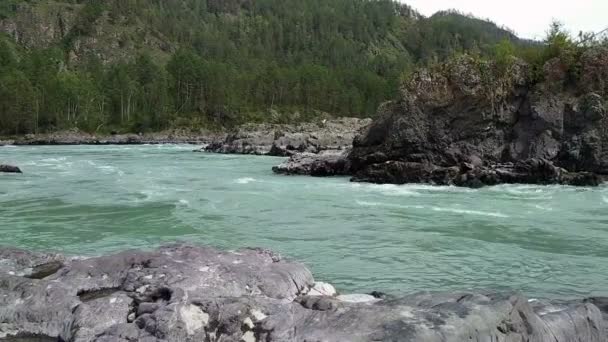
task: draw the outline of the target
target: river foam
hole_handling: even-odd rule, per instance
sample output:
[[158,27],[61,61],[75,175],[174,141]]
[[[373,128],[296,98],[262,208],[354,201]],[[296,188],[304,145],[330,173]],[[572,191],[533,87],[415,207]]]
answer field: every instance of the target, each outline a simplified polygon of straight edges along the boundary
[[461,209],[457,208],[441,207],[432,207],[431,210],[438,212],[446,212],[450,213],[466,215],[485,216],[499,218],[507,218],[510,216],[497,212],[492,212],[473,210]]
[[386,207],[391,208],[410,209],[425,209],[425,207],[420,205],[403,205],[391,203],[375,202],[356,200],[356,203],[361,206],[368,207]]
[[254,178],[248,177],[244,177],[242,178],[238,178],[236,181],[237,184],[248,184],[252,182],[254,182],[257,180]]
[[497,212],[493,212],[473,210],[462,209],[458,208],[442,207],[433,206],[413,205],[402,205],[393,203],[375,202],[356,200],[356,203],[361,206],[372,207],[385,207],[389,208],[412,209],[425,209],[431,211],[438,212],[442,212],[456,214],[468,215],[483,216],[499,218],[507,218],[510,216]]

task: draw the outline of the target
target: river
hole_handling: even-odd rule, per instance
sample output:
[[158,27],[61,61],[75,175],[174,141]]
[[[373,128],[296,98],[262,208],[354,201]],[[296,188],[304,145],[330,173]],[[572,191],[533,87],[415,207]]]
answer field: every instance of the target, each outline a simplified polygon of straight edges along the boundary
[[321,178],[278,176],[271,173],[271,166],[279,163],[282,158],[192,153],[193,146],[177,145],[152,146],[70,146],[0,147],[0,162],[18,165],[25,174],[0,174],[0,244],[38,250],[55,250],[74,255],[94,255],[131,248],[148,248],[176,240],[231,249],[249,246],[269,248],[309,266],[317,280],[331,282],[341,291],[404,293],[426,290],[519,290],[532,297],[566,298],[608,294],[608,187],[592,188],[514,185],[492,187],[479,190],[421,185],[377,185],[350,183],[347,178]]

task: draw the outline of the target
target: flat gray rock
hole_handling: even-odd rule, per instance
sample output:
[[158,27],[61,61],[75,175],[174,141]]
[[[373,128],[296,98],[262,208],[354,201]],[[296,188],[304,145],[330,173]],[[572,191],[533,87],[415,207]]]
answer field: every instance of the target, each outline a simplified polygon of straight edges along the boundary
[[351,163],[346,159],[348,150],[338,151],[340,150],[332,150],[330,151],[323,151],[317,154],[311,153],[298,153],[293,155],[286,161],[272,168],[274,173],[286,175],[308,175],[321,177],[328,176],[333,176],[348,175]]
[[219,251],[212,248],[186,245],[171,245],[148,251],[131,251],[88,259],[68,258],[53,253],[36,253],[10,248],[0,248],[0,341],[294,341],[485,341],[584,342],[607,341],[606,328],[602,313],[608,300],[602,298],[565,302],[529,301],[518,294],[424,293],[389,299],[381,299],[367,295],[351,295],[331,296],[330,285],[315,282],[309,270],[299,263],[284,260],[278,255],[263,249],[246,249],[230,252]]

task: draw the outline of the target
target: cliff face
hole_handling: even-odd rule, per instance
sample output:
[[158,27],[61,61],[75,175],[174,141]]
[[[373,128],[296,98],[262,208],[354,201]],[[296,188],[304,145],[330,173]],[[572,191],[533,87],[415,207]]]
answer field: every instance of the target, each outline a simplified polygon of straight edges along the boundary
[[19,44],[27,48],[37,47],[44,48],[48,47],[64,38],[74,25],[75,14],[82,6],[67,4],[57,4],[34,7],[26,3],[17,5],[15,16],[0,20],[0,32],[3,32],[12,38]]
[[150,51],[161,60],[166,59],[176,49],[156,30],[149,27],[136,18],[125,13],[124,15],[101,10],[96,13],[83,5],[52,1],[33,4],[24,3],[18,4],[14,16],[0,20],[0,31],[6,34],[21,46],[27,49],[38,48],[60,47],[66,50],[69,63],[76,63],[86,56],[95,56],[105,63],[126,60],[135,56],[141,51]]
[[[476,167],[489,167],[535,159],[546,166],[553,163],[558,167],[550,172],[559,173],[564,169],[575,172],[586,171],[599,174],[608,174],[608,138],[606,109],[608,65],[608,48],[598,48],[587,51],[580,59],[580,75],[575,83],[559,59],[549,60],[543,68],[540,83],[532,80],[530,66],[519,60],[512,60],[506,67],[464,56],[431,70],[422,70],[416,73],[404,85],[397,101],[384,104],[379,111],[379,118],[354,140],[354,148],[349,157],[356,179],[377,182],[400,182],[395,172],[411,172],[402,167],[395,170],[395,163],[418,163],[430,171],[439,168],[460,167],[446,172],[455,174],[445,181],[449,184],[457,175]],[[464,162],[467,170],[461,169]]]

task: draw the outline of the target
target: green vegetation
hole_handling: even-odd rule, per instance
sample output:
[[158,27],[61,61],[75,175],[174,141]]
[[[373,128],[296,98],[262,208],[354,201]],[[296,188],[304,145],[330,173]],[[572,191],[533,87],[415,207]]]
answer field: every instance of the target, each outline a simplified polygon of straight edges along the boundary
[[[15,42],[14,37],[0,36],[0,134],[22,134],[76,128],[87,131],[143,131],[182,127],[194,128],[227,126],[250,121],[284,121],[303,120],[322,115],[372,116],[380,103],[395,96],[402,75],[421,65],[438,62],[456,53],[473,52],[482,56],[507,55],[526,49],[536,49],[532,43],[518,40],[512,33],[489,22],[454,12],[443,12],[426,19],[407,6],[390,0],[106,0],[4,0],[0,6],[0,22],[15,22],[34,32],[26,45],[23,35]],[[18,19],[21,12],[49,11],[54,6],[63,6],[60,15],[49,15],[50,25],[62,36],[47,40],[37,37],[37,22],[22,23]]]
[[516,57],[524,60],[529,63],[532,69],[532,81],[536,82],[543,81],[544,73],[543,68],[548,61],[553,60],[560,65],[563,69],[567,76],[567,81],[570,85],[575,86],[579,80],[581,69],[580,61],[583,54],[591,48],[602,46],[608,46],[608,40],[597,36],[591,33],[580,33],[576,39],[566,30],[562,23],[554,21],[551,25],[543,42],[539,45],[514,45],[511,41],[503,40],[495,46],[492,58],[496,61],[496,65],[503,71],[507,70],[510,63],[514,62]]

